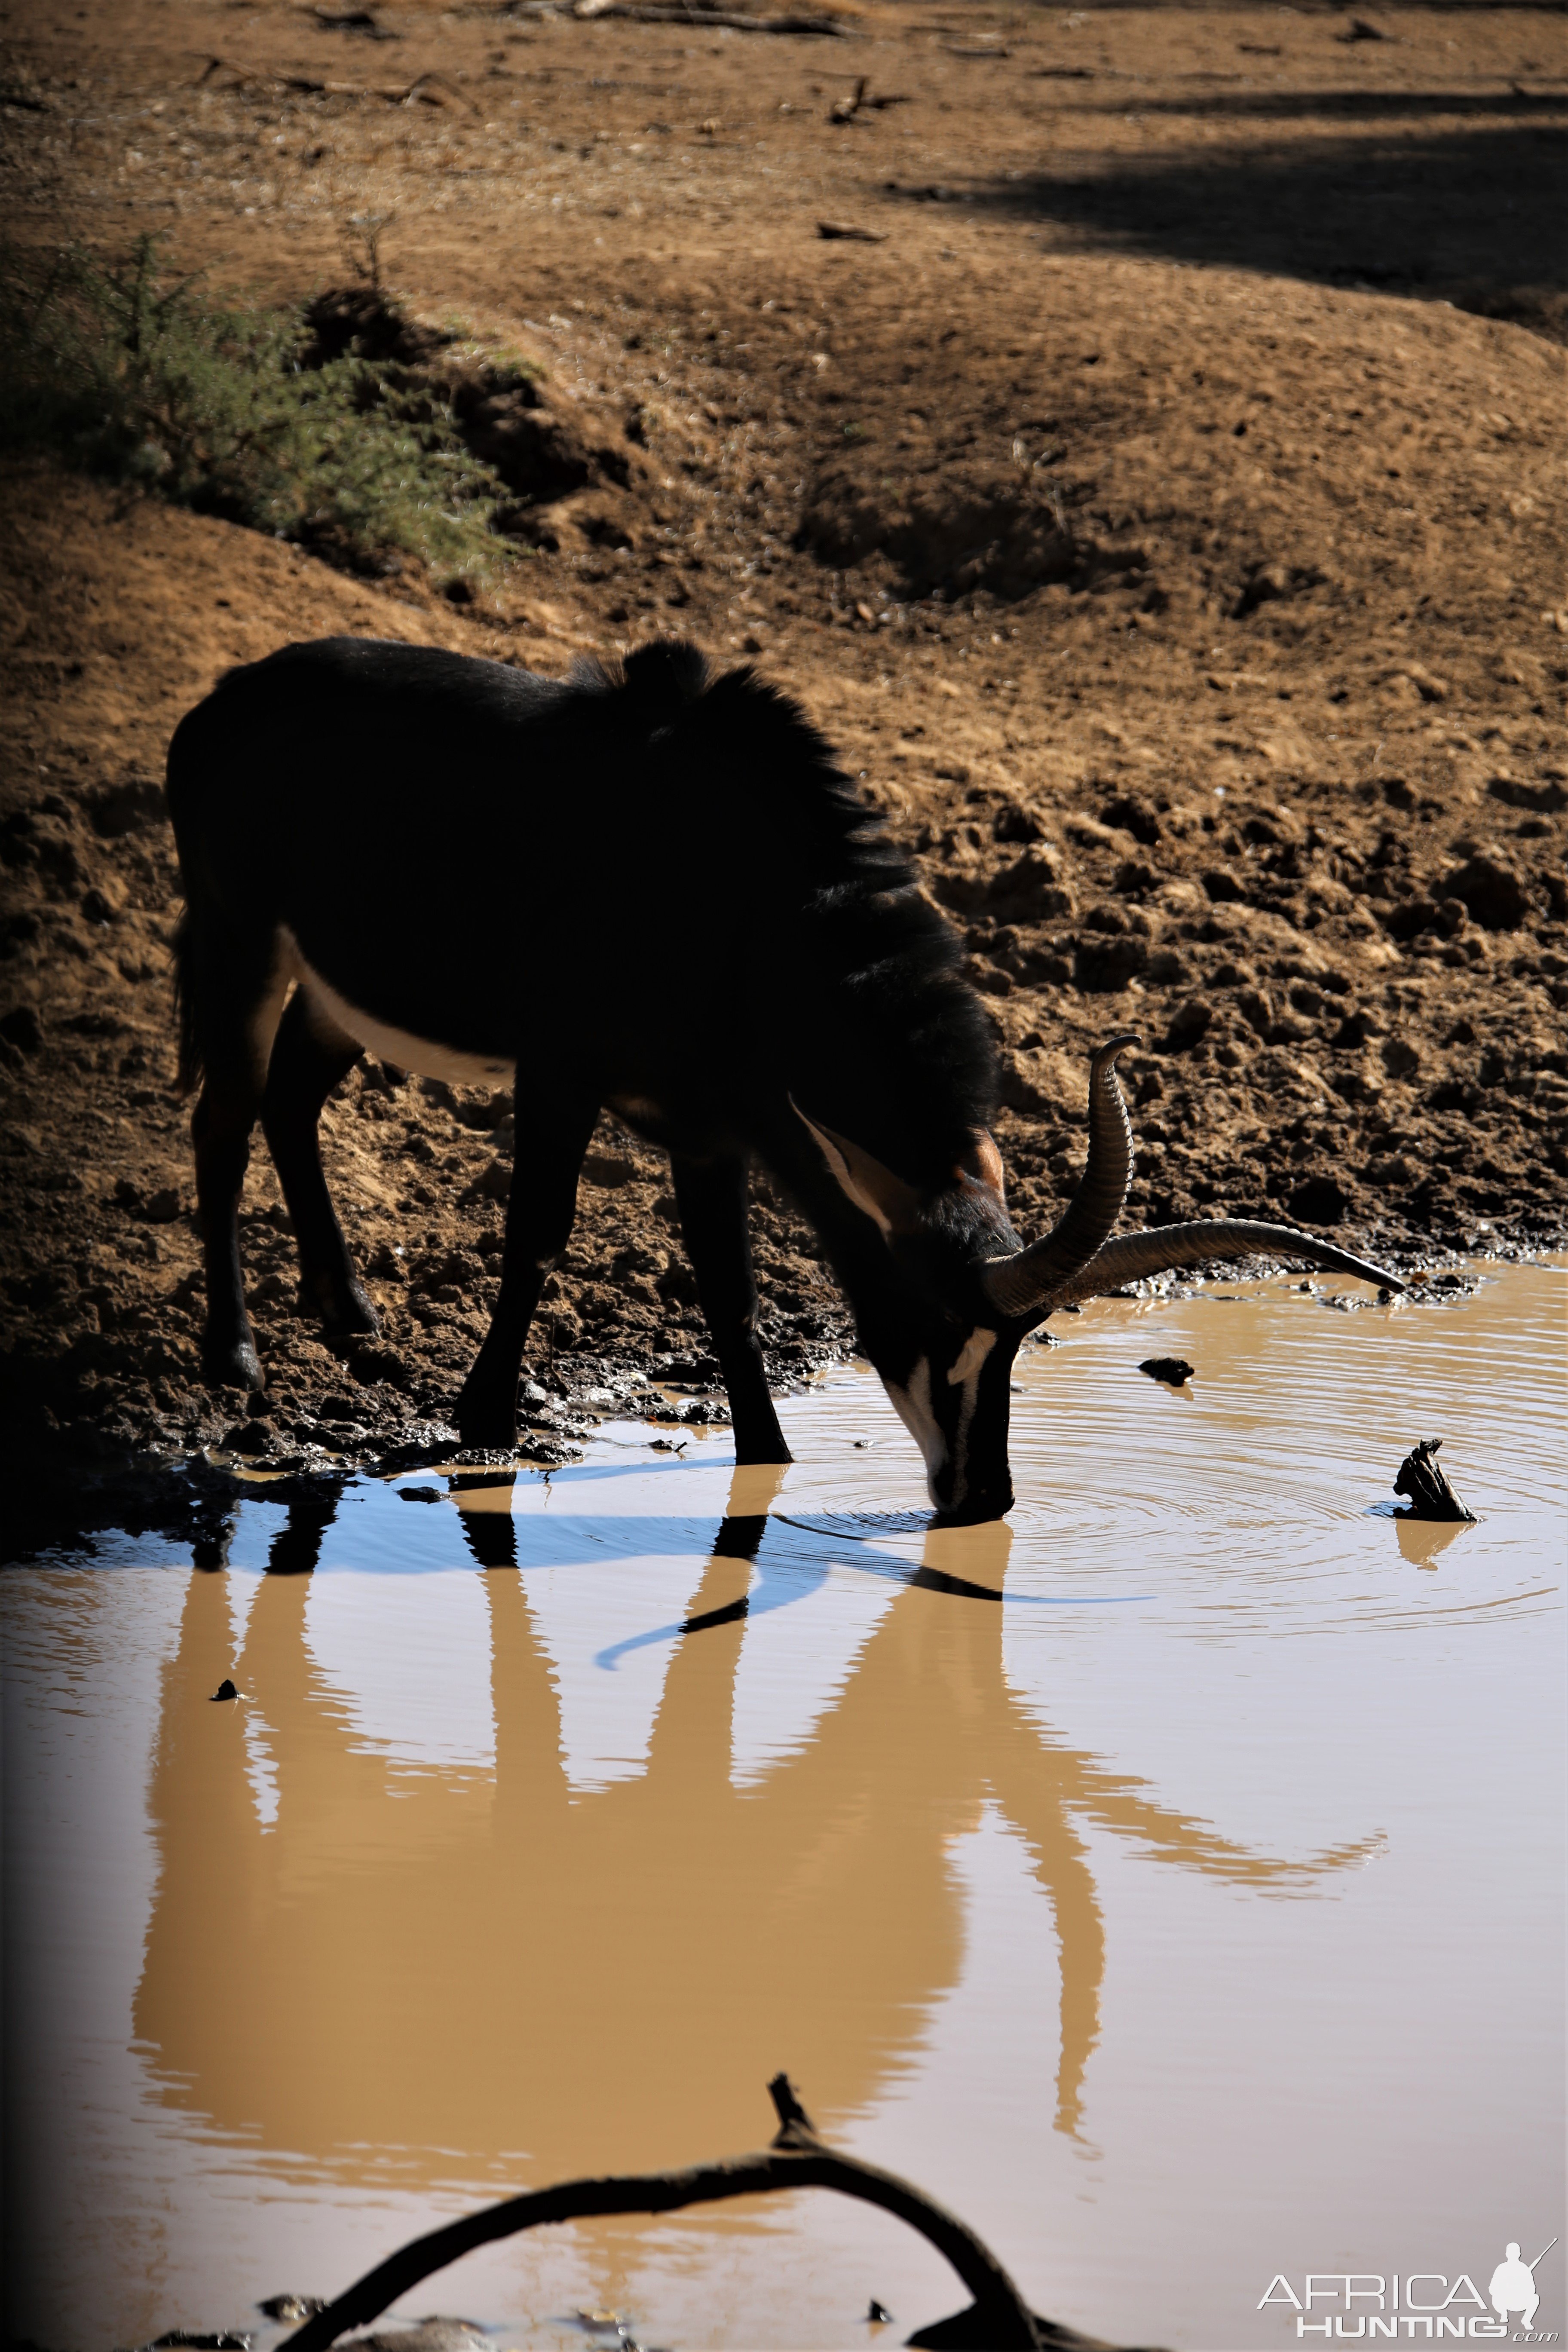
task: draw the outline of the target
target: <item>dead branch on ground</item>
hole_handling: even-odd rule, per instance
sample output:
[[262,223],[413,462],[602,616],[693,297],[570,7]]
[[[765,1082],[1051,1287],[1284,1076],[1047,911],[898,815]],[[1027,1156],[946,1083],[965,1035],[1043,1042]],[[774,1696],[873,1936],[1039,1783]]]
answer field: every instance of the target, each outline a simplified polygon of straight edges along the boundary
[[471,112],[479,111],[475,103],[442,75],[433,71],[418,75],[409,83],[393,86],[368,86],[299,74],[282,76],[258,72],[213,54],[192,86],[201,89],[220,71],[233,78],[227,87],[285,89],[307,94],[379,99],[390,104],[405,105],[416,101],[431,104],[456,104]]
[[946,2257],[973,2298],[970,2308],[912,2336],[913,2346],[984,2346],[994,2352],[1107,2352],[1105,2347],[1031,2314],[1004,2266],[967,2225],[901,2177],[831,2150],[820,2140],[788,2077],[781,2073],[768,2085],[781,2127],[766,2149],[677,2171],[580,2179],[526,2193],[452,2222],[399,2250],[288,2336],[279,2352],[326,2352],[346,2330],[376,2319],[393,2301],[463,2254],[538,2226],[605,2214],[668,2212],[696,2204],[812,2187],[829,2189],[890,2211],[914,2228]]
[[702,5],[696,0],[577,0],[568,12],[579,20],[615,18],[645,23],[670,23],[700,28],[711,27],[746,32],[804,37],[852,37],[852,28],[840,18],[820,14],[790,14],[757,16]]
[[865,115],[910,102],[908,97],[900,94],[873,95],[870,90],[869,77],[861,76],[857,79],[853,96],[835,100],[826,120],[837,124],[849,124]]

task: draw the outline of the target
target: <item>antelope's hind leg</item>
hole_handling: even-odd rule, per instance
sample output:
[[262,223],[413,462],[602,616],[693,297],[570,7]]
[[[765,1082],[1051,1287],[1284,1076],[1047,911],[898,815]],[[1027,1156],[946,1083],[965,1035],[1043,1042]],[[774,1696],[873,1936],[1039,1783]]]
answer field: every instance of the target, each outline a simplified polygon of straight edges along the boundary
[[369,1335],[379,1328],[376,1312],[360,1280],[334,1211],[321,1157],[318,1117],[328,1097],[361,1056],[360,1043],[326,1019],[301,987],[295,992],[280,1022],[273,1047],[261,1111],[264,1131],[294,1227],[300,1265],[301,1304],[317,1311],[329,1336]]
[[217,949],[188,924],[178,950],[188,1029],[204,1076],[192,1122],[198,1214],[206,1289],[206,1314],[201,1349],[202,1376],[206,1384],[253,1391],[264,1386],[264,1377],[245,1301],[238,1234],[238,1207],[250,1152],[250,1135],[261,1107],[265,1069],[287,983],[270,937],[241,944],[225,937]]

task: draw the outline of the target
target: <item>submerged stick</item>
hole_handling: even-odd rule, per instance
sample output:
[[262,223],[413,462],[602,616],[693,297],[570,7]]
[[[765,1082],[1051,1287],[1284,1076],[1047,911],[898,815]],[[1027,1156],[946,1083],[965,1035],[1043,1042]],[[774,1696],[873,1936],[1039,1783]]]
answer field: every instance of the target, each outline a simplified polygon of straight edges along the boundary
[[1402,1464],[1394,1482],[1394,1492],[1409,1497],[1410,1508],[1397,1515],[1407,1519],[1478,1524],[1476,1517],[1463,1503],[1435,1458],[1443,1442],[1441,1438],[1420,1441]]
[[[972,2310],[941,2326],[941,2341],[982,2342],[994,2352],[1041,2352],[1042,2345],[1086,2345],[1089,2341],[1035,2319],[1005,2270],[968,2225],[899,2176],[833,2151],[821,2143],[787,2076],[781,2073],[769,2085],[781,2127],[768,2148],[680,2170],[574,2180],[519,2196],[446,2225],[399,2250],[310,2319],[286,2340],[279,2352],[324,2352],[347,2330],[378,2317],[396,2297],[468,2252],[542,2224],[610,2213],[664,2212],[703,2202],[809,2187],[826,2188],[889,2210],[918,2231],[945,2256],[973,2298]],[[984,2323],[983,2333],[971,2334],[964,2323]],[[962,2337],[947,2332],[963,2325]]]

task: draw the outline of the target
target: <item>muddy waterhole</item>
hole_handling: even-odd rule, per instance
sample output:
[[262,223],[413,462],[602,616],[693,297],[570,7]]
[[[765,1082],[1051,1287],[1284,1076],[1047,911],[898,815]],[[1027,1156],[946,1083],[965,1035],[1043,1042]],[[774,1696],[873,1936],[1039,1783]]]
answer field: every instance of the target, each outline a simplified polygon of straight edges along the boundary
[[[349,1481],[313,1512],[249,1490],[216,1570],[132,1538],[5,1578],[13,2098],[30,2163],[12,2187],[17,2332],[47,2347],[132,2345],[172,2326],[268,2328],[253,2306],[282,2290],[328,2295],[439,2218],[553,2178],[679,2164],[760,2145],[773,2126],[763,2084],[785,2066],[830,2139],[913,2177],[982,2230],[1041,2311],[1121,2342],[1249,2348],[1295,2340],[1294,2310],[1259,2298],[1308,2271],[1489,2275],[1508,2239],[1548,2239],[1560,2211],[1564,1273],[1494,1265],[1450,1304],[1378,1309],[1274,1281],[1090,1307],[1018,1365],[1013,1461],[1021,1502],[1007,1528],[930,1531],[913,1452],[868,1372],[847,1370],[788,1404],[791,1470],[734,1472],[722,1430],[660,1454],[643,1425],[608,1426],[576,1468]],[[467,2315],[508,2346],[591,2341],[582,2313],[618,2314],[644,2344],[833,2347],[897,2340],[964,2300],[936,2255],[886,2215],[818,2194],[530,2235],[430,2281],[405,2308]],[[1432,1433],[1477,1526],[1395,1524],[1389,1488],[1402,1454]],[[1161,1355],[1197,1368],[1181,1391],[1139,1372]]]

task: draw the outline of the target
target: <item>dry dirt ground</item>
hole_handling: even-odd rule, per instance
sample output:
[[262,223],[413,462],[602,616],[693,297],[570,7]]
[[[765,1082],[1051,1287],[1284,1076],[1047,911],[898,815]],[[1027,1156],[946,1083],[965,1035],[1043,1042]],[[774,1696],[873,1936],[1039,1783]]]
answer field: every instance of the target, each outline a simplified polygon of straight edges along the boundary
[[[485,1321],[510,1148],[510,1105],[361,1070],[324,1120],[340,1202],[386,1318],[381,1343],[331,1354],[295,1314],[287,1223],[264,1157],[252,1169],[246,1241],[269,1391],[249,1402],[195,1384],[200,1288],[183,1106],[174,1093],[167,950],[178,894],[158,782],[171,726],[229,664],[333,630],[439,642],[542,669],[675,630],[784,682],[836,739],[963,929],[1006,1053],[1001,1139],[1026,1230],[1071,1190],[1090,1042],[1136,1027],[1137,1223],[1220,1208],[1287,1215],[1404,1264],[1564,1234],[1568,593],[1563,557],[1564,21],[1555,10],[858,6],[819,37],[513,4],[308,11],[279,0],[91,0],[5,10],[4,207],[15,239],[121,247],[149,226],[218,282],[294,301],[346,283],[371,240],[402,316],[447,336],[475,442],[507,478],[517,562],[496,590],[458,605],[410,570],[359,580],[253,533],[29,464],[6,476],[4,979],[6,1422],[36,1478],[78,1521],[174,1511],[105,1482],[117,1466],[244,1437],[268,1459],[309,1464],[432,1444]],[[605,1125],[530,1368],[531,1444],[546,1458],[652,1374],[711,1414],[700,1328],[656,1157]],[[775,1367],[788,1380],[846,1335],[808,1235],[764,1196],[758,1244]],[[485,855],[443,835],[441,777],[416,856]],[[570,1048],[571,973],[539,1042]]]

